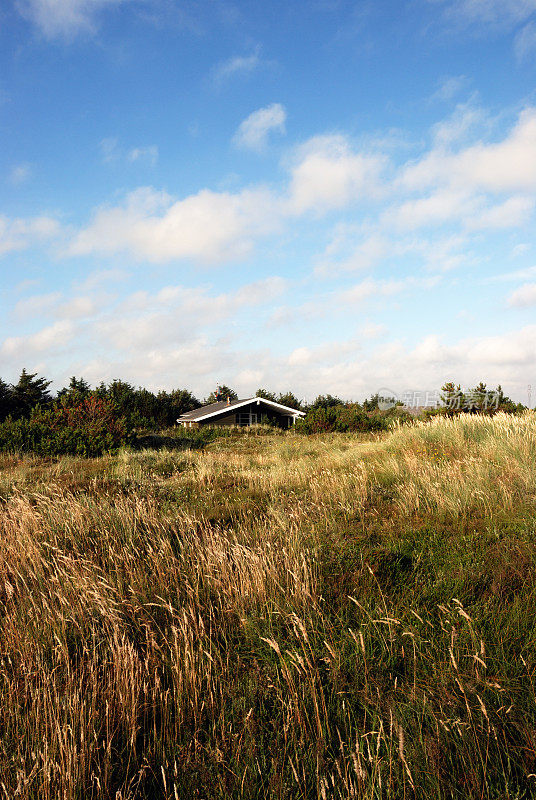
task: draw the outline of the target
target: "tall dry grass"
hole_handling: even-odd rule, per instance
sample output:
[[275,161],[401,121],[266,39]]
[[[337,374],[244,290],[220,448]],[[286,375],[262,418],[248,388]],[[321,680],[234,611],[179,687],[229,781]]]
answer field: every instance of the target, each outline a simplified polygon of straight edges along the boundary
[[535,643],[535,417],[527,416],[440,420],[398,429],[384,438],[274,436],[216,441],[203,452],[122,452],[118,458],[44,460],[12,456],[0,458],[0,730],[0,792],[6,798],[287,798],[532,798],[536,770]]

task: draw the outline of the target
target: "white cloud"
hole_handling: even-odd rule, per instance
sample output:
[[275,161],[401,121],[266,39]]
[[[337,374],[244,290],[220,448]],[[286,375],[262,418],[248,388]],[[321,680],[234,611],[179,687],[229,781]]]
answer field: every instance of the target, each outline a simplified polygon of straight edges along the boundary
[[120,145],[117,137],[106,137],[100,141],[99,146],[101,153],[103,163],[110,163],[125,160],[131,163],[140,162],[144,162],[153,166],[157,163],[159,154],[158,146],[153,145],[134,147],[128,150],[123,149]]
[[313,346],[304,346],[294,349],[287,358],[287,362],[290,367],[309,367],[333,358],[336,353],[336,358],[349,354],[354,354],[360,350],[360,345],[355,339],[343,342],[328,342]]
[[286,112],[283,106],[277,102],[251,113],[240,125],[234,137],[234,141],[237,146],[256,151],[262,151],[266,146],[269,134],[273,131],[284,133],[285,129]]
[[381,156],[357,153],[353,151],[348,140],[343,135],[327,135],[315,137],[298,149],[296,162],[292,170],[289,191],[288,206],[291,213],[300,214],[310,211],[319,212],[343,207],[351,203],[377,196],[380,188],[380,174],[386,160]]
[[384,225],[391,223],[401,230],[414,230],[423,226],[439,224],[452,219],[472,217],[480,205],[479,199],[471,196],[466,191],[447,189],[443,189],[415,200],[407,200],[399,206],[389,209],[383,216]]
[[448,16],[469,24],[473,24],[493,26],[510,26],[518,24],[529,18],[536,10],[536,0],[446,0],[446,8]]
[[379,191],[379,174],[384,162],[382,157],[355,152],[343,136],[316,137],[297,150],[291,172],[288,190],[280,193],[260,185],[234,192],[217,192],[207,189],[178,200],[150,187],[144,187],[128,194],[123,204],[98,209],[89,225],[75,236],[66,252],[67,256],[126,252],[138,259],[162,262],[188,258],[207,263],[215,263],[242,258],[250,253],[256,239],[276,231],[284,220],[309,212],[320,213],[377,196]]
[[59,223],[51,217],[43,216],[23,219],[23,218],[10,219],[0,215],[0,256],[11,251],[22,250],[38,242],[50,239],[58,234],[60,229]]
[[535,202],[534,198],[523,196],[512,196],[502,203],[483,210],[482,212],[467,220],[467,227],[472,230],[487,229],[496,230],[500,228],[512,228],[521,226],[527,223],[531,216],[534,210]]
[[120,306],[110,311],[95,323],[95,330],[99,338],[118,350],[125,352],[146,348],[153,348],[156,341],[163,349],[189,338],[232,318],[240,312],[270,303],[287,289],[287,281],[277,276],[272,276],[243,286],[232,292],[212,294],[205,287],[189,288],[180,286],[167,286],[153,294],[143,291],[136,292],[125,299]]
[[215,67],[212,74],[214,82],[218,85],[220,85],[235,77],[242,76],[246,76],[252,73],[264,63],[261,59],[260,54],[260,47],[257,47],[254,52],[247,56],[234,56],[222,62]]
[[98,310],[97,298],[85,295],[74,296],[68,299],[59,292],[52,292],[47,294],[28,297],[17,302],[13,310],[13,316],[17,319],[27,320],[42,317],[53,317],[63,321],[91,316]]
[[433,126],[432,131],[433,140],[436,147],[450,147],[463,141],[470,134],[474,131],[480,128],[488,122],[487,116],[483,109],[474,104],[473,98],[469,102],[458,104],[454,110],[449,116]]
[[358,245],[351,248],[349,255],[345,255],[341,258],[337,247],[344,248],[344,235],[341,241],[337,235],[328,246],[315,269],[315,274],[322,276],[329,276],[335,273],[352,272],[369,269],[373,267],[392,251],[392,244],[376,233],[360,241]]
[[499,282],[506,281],[505,282],[521,280],[531,280],[536,278],[536,266],[532,266],[530,267],[496,275],[489,279],[492,282],[501,281]]
[[462,190],[444,189],[428,196],[413,200],[408,200],[399,206],[389,209],[383,216],[384,223],[393,222],[400,230],[414,230],[424,226],[435,225],[458,219],[467,230],[477,230],[519,227],[528,221],[533,211],[535,202],[533,198],[525,196],[512,196],[502,203],[486,207],[485,197]]
[[351,287],[337,292],[335,296],[337,302],[346,304],[357,305],[361,304],[365,300],[374,296],[391,296],[399,293],[408,286],[408,280],[384,280],[378,281],[368,278]]
[[152,146],[137,147],[130,150],[127,155],[127,158],[130,162],[145,161],[154,166],[157,162],[159,153],[157,145],[150,145]]
[[167,194],[146,188],[130,193],[123,205],[98,209],[88,227],[76,236],[67,251],[67,255],[87,255],[93,253],[111,253],[127,252],[137,259],[159,262],[188,258],[207,263],[214,263],[241,258],[249,253],[256,238],[275,230],[279,217],[277,200],[267,189],[259,188],[245,189],[235,194],[205,190],[174,202]]
[[35,25],[47,39],[64,38],[69,39],[82,32],[91,33],[95,32],[98,13],[107,7],[115,5],[125,0],[17,0],[17,6],[21,14]]
[[510,294],[508,301],[508,305],[512,307],[524,308],[536,305],[536,283],[526,283]]
[[385,324],[379,323],[369,323],[362,326],[359,330],[360,335],[366,339],[375,339],[379,338],[383,336],[387,333],[387,328]]
[[443,79],[439,84],[438,88],[431,97],[431,100],[447,101],[451,100],[464,89],[467,84],[467,78],[463,75],[458,76],[451,76]]
[[80,287],[82,290],[90,291],[105,284],[121,282],[127,279],[128,273],[123,270],[115,268],[110,268],[108,269],[99,269],[92,272],[85,278]]
[[27,357],[32,356],[36,353],[48,352],[65,346],[71,341],[74,335],[75,331],[73,324],[67,320],[60,320],[51,325],[44,328],[34,334],[16,337],[9,337],[4,340],[0,348],[0,353],[6,357],[18,357],[22,356]]
[[47,314],[54,308],[55,308],[60,300],[61,296],[60,292],[54,292],[43,295],[34,296],[25,298],[17,302],[13,310],[13,314],[16,318],[25,319]]
[[413,190],[445,184],[462,191],[515,192],[536,191],[536,108],[527,108],[520,115],[517,123],[504,140],[496,143],[487,143],[481,142],[456,152],[440,146],[432,150],[419,161],[410,165],[401,173],[401,185],[407,189]]
[[519,243],[513,247],[512,252],[512,257],[518,257],[528,252],[531,248],[530,244],[526,243]]
[[437,334],[426,334],[413,346],[406,346],[401,341],[391,340],[372,348],[370,344],[360,350],[355,339],[330,342],[325,351],[306,345],[294,349],[289,355],[286,366],[274,362],[264,361],[265,383],[270,386],[275,383],[291,385],[299,394],[303,393],[311,399],[320,392],[329,393],[346,398],[363,398],[381,387],[388,387],[400,396],[406,391],[426,391],[435,392],[446,380],[454,379],[469,388],[482,379],[491,387],[501,383],[508,393],[526,401],[525,391],[536,356],[536,325],[498,335],[464,338],[446,342]]
[[520,30],[516,36],[514,44],[514,52],[519,62],[523,62],[529,57],[533,55],[536,50],[536,23],[531,21]]

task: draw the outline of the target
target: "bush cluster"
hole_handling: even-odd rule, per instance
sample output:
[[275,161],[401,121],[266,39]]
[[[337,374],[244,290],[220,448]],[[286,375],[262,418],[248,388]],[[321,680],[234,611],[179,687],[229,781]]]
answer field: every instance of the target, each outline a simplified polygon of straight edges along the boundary
[[67,404],[60,401],[48,408],[35,408],[28,418],[22,417],[16,419],[9,417],[0,424],[0,450],[11,452],[33,452],[43,456],[72,455],[89,457],[101,455],[106,452],[116,452],[118,448],[132,441],[132,432],[127,419],[121,415],[111,401],[93,396],[88,396],[73,404]]
[[403,422],[412,418],[400,408],[400,404],[393,403],[387,410],[381,410],[381,401],[385,399],[376,395],[362,404],[356,403],[346,403],[338,398],[329,395],[318,397],[308,409],[305,417],[296,423],[296,430],[301,433],[308,434],[331,432],[372,432],[388,430],[395,420]]

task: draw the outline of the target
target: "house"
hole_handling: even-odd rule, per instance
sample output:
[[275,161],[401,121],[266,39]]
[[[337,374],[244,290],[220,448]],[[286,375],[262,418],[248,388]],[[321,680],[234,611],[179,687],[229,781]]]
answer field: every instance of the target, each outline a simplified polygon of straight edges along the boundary
[[210,404],[186,413],[180,416],[177,422],[186,427],[195,427],[204,425],[233,426],[247,427],[265,422],[274,423],[284,428],[288,428],[295,424],[296,419],[305,416],[304,412],[299,411],[276,402],[259,397],[240,400],[225,400]]

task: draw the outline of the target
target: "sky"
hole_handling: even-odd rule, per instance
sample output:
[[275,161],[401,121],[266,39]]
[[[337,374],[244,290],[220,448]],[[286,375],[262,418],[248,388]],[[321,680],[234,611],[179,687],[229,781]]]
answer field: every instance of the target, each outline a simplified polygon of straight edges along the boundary
[[471,388],[481,380],[522,402],[536,402],[536,0],[235,0],[2,0],[0,16],[0,378],[15,382],[23,367],[52,379],[57,390],[74,374],[95,384],[117,378],[152,389],[188,388],[201,398],[223,382],[247,398],[259,387],[311,399],[322,392],[360,401],[379,390],[425,403],[447,379]]

